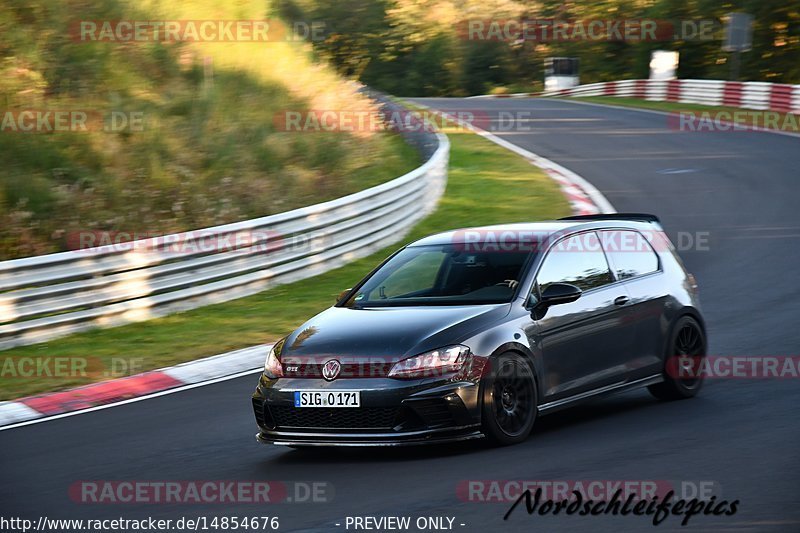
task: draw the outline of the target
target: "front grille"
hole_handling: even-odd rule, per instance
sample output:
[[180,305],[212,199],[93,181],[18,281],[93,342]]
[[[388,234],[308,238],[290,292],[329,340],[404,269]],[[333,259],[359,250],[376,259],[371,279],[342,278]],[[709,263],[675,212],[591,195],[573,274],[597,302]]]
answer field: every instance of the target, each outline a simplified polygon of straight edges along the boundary
[[296,408],[292,406],[278,406],[270,405],[269,409],[278,428],[337,428],[360,429],[391,429],[395,424],[399,408],[394,407],[352,408]]

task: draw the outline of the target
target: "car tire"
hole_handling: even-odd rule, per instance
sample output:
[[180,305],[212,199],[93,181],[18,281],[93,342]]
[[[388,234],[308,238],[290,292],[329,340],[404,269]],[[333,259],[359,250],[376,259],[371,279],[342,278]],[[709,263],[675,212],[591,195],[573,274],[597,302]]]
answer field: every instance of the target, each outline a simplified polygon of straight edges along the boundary
[[531,432],[538,413],[536,383],[531,366],[525,358],[515,353],[505,353],[489,361],[489,371],[483,382],[482,403],[482,431],[493,445],[510,445],[519,443],[525,440]]
[[689,316],[682,316],[674,325],[664,362],[663,375],[664,381],[647,387],[651,394],[661,400],[677,400],[690,398],[696,396],[703,384],[702,365],[706,355],[707,342],[702,328],[696,320]]

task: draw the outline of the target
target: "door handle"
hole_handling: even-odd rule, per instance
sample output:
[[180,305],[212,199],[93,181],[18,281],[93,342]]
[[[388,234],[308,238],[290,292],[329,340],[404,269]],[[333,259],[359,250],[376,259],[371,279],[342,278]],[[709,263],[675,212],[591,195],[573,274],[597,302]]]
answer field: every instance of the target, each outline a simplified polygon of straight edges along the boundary
[[629,297],[627,296],[618,296],[614,301],[614,305],[618,306],[622,306],[628,303],[629,301]]

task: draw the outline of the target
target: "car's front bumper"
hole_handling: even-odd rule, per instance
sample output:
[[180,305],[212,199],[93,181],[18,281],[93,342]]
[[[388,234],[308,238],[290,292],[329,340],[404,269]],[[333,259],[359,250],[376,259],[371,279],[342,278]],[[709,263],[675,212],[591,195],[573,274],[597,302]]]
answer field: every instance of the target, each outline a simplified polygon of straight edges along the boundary
[[[389,446],[427,444],[480,438],[479,381],[461,381],[444,378],[429,378],[417,380],[398,380],[387,378],[364,378],[342,379],[331,382],[318,379],[286,378],[271,380],[262,375],[257,389],[253,396],[253,407],[260,431],[257,436],[259,442],[293,446]],[[294,391],[315,389],[338,390],[360,390],[361,406],[356,408],[294,408]]]

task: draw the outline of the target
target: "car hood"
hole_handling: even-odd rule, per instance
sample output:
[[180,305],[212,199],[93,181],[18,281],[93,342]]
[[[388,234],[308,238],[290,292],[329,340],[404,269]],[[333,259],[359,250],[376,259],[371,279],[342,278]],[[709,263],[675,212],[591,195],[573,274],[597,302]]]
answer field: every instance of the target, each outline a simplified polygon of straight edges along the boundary
[[282,352],[282,358],[292,357],[302,361],[304,356],[350,358],[379,358],[389,363],[446,345],[462,343],[470,334],[504,317],[510,310],[511,304],[493,304],[491,305],[404,307],[380,307],[356,309],[341,307],[332,307],[312,318],[288,336]]

